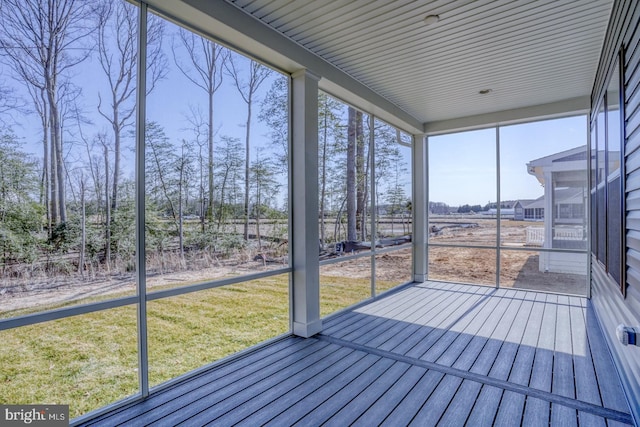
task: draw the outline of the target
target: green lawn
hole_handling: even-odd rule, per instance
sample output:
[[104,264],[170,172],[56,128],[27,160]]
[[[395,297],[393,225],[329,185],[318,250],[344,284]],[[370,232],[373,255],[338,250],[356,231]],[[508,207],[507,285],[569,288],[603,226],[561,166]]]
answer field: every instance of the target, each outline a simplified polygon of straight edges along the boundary
[[[0,332],[0,403],[13,404],[70,404],[70,417],[76,417],[136,393],[138,389],[138,368],[136,306],[126,306]],[[288,274],[147,302],[150,386],[157,385],[175,377],[288,331],[289,317]],[[370,297],[369,278],[347,279],[343,277],[321,276],[321,312],[324,316]]]

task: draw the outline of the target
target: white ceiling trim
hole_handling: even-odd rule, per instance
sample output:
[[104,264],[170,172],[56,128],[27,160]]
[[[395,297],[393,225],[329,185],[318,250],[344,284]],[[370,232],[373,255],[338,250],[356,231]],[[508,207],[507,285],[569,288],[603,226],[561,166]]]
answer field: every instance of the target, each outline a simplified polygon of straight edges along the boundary
[[507,125],[564,117],[576,116],[581,114],[585,115],[585,126],[587,126],[586,116],[590,109],[590,96],[585,96],[557,102],[495,112],[447,120],[433,122],[425,124],[425,133],[431,136],[435,135],[490,127]]

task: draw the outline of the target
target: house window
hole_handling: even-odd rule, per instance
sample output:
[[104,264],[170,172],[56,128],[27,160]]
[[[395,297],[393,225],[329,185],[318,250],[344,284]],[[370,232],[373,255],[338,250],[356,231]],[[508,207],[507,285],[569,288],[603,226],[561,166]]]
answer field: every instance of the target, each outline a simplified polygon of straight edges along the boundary
[[622,279],[623,263],[623,245],[621,232],[623,220],[623,181],[621,177],[621,167],[623,156],[623,134],[621,126],[621,94],[619,61],[617,62],[610,76],[607,89],[599,103],[598,113],[592,126],[591,162],[591,185],[592,253],[599,263],[624,291],[624,283]]

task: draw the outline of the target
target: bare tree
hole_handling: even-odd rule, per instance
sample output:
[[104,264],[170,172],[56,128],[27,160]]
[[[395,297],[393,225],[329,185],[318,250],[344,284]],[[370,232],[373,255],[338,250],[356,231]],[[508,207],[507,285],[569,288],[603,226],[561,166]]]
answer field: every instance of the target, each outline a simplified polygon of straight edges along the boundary
[[[209,165],[213,165],[213,162],[208,160],[208,154],[213,146],[209,144],[209,123],[205,118],[199,106],[190,106],[189,113],[184,116],[189,125],[186,130],[192,133],[197,152],[196,158],[197,162],[197,178],[198,182],[197,203],[197,212],[200,222],[201,232],[205,233],[205,220],[207,208],[207,203],[208,191],[205,179],[209,181],[210,174],[208,168]],[[213,136],[217,135],[217,130],[213,132]],[[225,203],[222,199],[220,203]],[[216,181],[213,178],[211,182]]]
[[356,227],[359,232],[361,241],[367,240],[366,226],[368,187],[367,183],[368,169],[368,144],[365,143],[363,125],[363,113],[360,111],[356,111],[356,173],[357,185],[356,194],[356,219],[357,223]]
[[347,210],[347,241],[357,241],[357,183],[356,156],[357,152],[356,141],[357,136],[356,129],[356,110],[349,106],[348,111],[347,153],[346,176],[347,202],[346,200]]
[[251,174],[253,179],[254,197],[254,207],[253,209],[256,221],[256,239],[258,243],[258,250],[262,249],[261,222],[262,215],[268,212],[269,206],[279,191],[280,185],[276,178],[277,174],[277,168],[274,164],[271,158],[262,155],[263,148],[257,148],[255,159],[251,167]]
[[52,193],[51,221],[55,223],[66,221],[65,175],[60,105],[60,86],[69,76],[70,69],[86,59],[91,50],[83,45],[84,41],[94,30],[95,26],[91,25],[95,11],[94,2],[77,0],[3,0],[2,12],[0,16],[0,48],[4,52],[3,59],[15,72],[18,79],[29,88],[33,98],[37,98],[41,114],[46,114],[42,119],[51,142],[51,163],[50,186]]
[[341,133],[339,129],[340,123],[340,118],[336,112],[340,107],[339,102],[325,94],[321,93],[318,98],[319,104],[318,120],[319,136],[319,205],[320,227],[320,240],[323,245],[326,243],[326,228],[327,204],[327,189],[329,178],[329,168],[330,160],[335,154],[335,146],[339,138]]
[[[214,96],[222,83],[223,77],[223,66],[229,55],[229,51],[211,41],[186,30],[181,29],[178,34],[179,39],[187,54],[189,66],[185,65],[178,57],[175,43],[172,48],[175,64],[185,77],[206,93],[208,104],[208,127],[207,131],[208,151],[208,163],[207,167],[208,183],[208,202],[206,217],[209,222],[213,221],[214,184],[213,179],[214,173]],[[202,216],[200,221],[205,222]]]
[[[275,155],[282,172],[288,174],[289,114],[289,81],[283,75],[274,79],[261,104],[261,110],[258,117],[262,122],[266,123],[270,130],[269,135],[273,146],[276,151]],[[321,102],[322,97],[327,98],[327,94],[326,95],[319,95],[319,102]]]
[[216,232],[220,232],[221,226],[226,217],[226,213],[231,211],[233,206],[233,202],[228,200],[229,187],[234,188],[232,180],[237,169],[242,168],[241,146],[240,139],[223,135],[221,138],[221,143],[219,152],[219,156],[222,160],[216,167],[218,173],[220,200],[220,205],[218,209]]
[[[98,59],[106,78],[109,90],[105,102],[99,93],[98,111],[109,123],[113,132],[113,173],[110,209],[115,211],[119,205],[118,188],[120,184],[122,147],[122,137],[126,128],[132,126],[135,109],[135,89],[137,65],[137,15],[140,9],[124,1],[117,1],[106,5],[100,10],[97,37]],[[147,69],[146,90],[148,95],[154,88],[156,83],[167,75],[166,59],[162,50],[162,40],[164,33],[163,21],[151,19],[147,31]]]
[[86,211],[85,188],[85,181],[84,176],[82,173],[79,178],[80,206],[80,226],[81,230],[80,243],[79,257],[78,264],[78,271],[84,279],[84,269],[86,249],[86,240],[87,235],[86,230]]
[[10,126],[10,124],[13,120],[12,114],[17,111],[24,112],[24,102],[16,94],[14,88],[6,86],[0,81],[0,126]]
[[244,205],[244,226],[243,235],[245,240],[248,240],[249,208],[250,164],[250,135],[252,116],[252,110],[254,97],[262,83],[271,75],[272,71],[268,68],[250,59],[250,63],[246,81],[242,78],[240,69],[234,59],[234,55],[230,55],[225,65],[229,74],[232,78],[236,87],[247,107],[247,113],[245,125],[245,182]]

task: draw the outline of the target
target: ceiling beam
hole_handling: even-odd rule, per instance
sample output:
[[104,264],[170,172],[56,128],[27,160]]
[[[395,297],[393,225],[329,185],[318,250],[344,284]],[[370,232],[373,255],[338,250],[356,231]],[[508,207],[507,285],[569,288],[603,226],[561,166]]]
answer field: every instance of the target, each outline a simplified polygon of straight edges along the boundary
[[446,120],[430,122],[425,124],[425,133],[428,135],[433,135],[456,132],[491,127],[498,125],[507,125],[549,119],[572,116],[583,114],[588,114],[590,107],[590,96],[584,96],[551,103],[470,116]]

